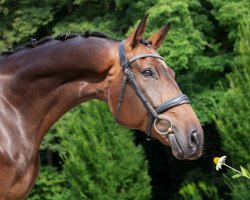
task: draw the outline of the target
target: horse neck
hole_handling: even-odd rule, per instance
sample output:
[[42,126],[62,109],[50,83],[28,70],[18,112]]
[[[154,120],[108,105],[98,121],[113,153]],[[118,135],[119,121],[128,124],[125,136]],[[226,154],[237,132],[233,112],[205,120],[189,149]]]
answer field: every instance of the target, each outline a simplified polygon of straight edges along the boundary
[[19,133],[25,134],[25,137],[31,139],[36,138],[38,145],[47,131],[63,114],[75,106],[81,103],[94,98],[106,101],[107,97],[106,92],[108,87],[107,82],[109,72],[116,60],[118,55],[118,43],[105,39],[91,37],[86,39],[79,37],[62,42],[58,41],[54,41],[37,47],[33,49],[26,50],[12,55],[14,62],[10,58],[6,58],[6,65],[11,65],[8,72],[7,68],[2,68],[0,63],[0,73],[4,74],[11,75],[11,78],[6,80],[4,85],[9,85],[3,91],[4,97],[11,114],[18,118],[18,124],[15,124]]

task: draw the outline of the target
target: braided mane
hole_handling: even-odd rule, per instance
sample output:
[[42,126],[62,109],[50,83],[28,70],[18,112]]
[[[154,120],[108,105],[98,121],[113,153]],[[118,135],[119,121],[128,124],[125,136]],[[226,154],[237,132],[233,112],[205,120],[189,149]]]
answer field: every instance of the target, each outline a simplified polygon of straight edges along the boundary
[[90,37],[95,37],[107,39],[117,41],[109,36],[104,33],[100,32],[91,32],[87,30],[82,34],[72,34],[68,35],[65,33],[61,33],[55,37],[48,36],[39,40],[34,39],[36,38],[31,38],[30,41],[23,44],[14,48],[8,48],[8,50],[1,53],[2,56],[5,56],[10,55],[18,51],[29,48],[35,48],[35,47],[55,40],[64,41],[72,38],[79,37],[87,38]]

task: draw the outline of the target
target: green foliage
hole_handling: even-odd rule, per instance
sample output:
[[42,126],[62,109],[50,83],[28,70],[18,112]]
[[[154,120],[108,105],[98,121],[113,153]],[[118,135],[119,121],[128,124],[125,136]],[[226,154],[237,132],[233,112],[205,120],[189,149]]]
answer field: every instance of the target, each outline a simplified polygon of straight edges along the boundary
[[236,179],[238,180],[234,181],[232,190],[231,191],[230,195],[232,200],[245,200],[250,198],[250,194],[249,190],[250,186],[250,181],[248,180],[244,180],[240,179],[242,180]]
[[179,194],[181,194],[184,200],[192,200],[190,199],[198,200],[202,200],[202,196],[200,195],[199,190],[194,183],[189,183],[187,184],[180,189]]
[[39,1],[35,1],[31,2],[27,0],[15,1],[17,0],[5,1],[4,0],[0,2],[0,28],[1,26],[0,33],[0,49],[3,49],[7,47],[12,47],[13,43],[16,44],[22,42],[23,40],[33,36],[43,27],[47,26],[53,19],[54,9],[53,11],[55,1],[46,1],[42,4],[39,3]]
[[250,52],[250,28],[250,23],[246,20],[241,29],[241,40],[239,44],[240,49],[239,50],[240,55],[237,59],[238,66],[234,68],[234,72],[228,75],[227,77],[230,87],[224,94],[216,106],[216,120],[217,126],[222,138],[222,144],[225,151],[231,156],[233,163],[244,165],[250,161],[250,148],[249,144],[250,138],[250,123],[249,125],[250,117],[250,101],[249,103],[250,95],[250,64],[249,60]]
[[[250,133],[250,101],[249,103],[250,95],[249,93],[250,89],[250,31],[249,15],[245,15],[245,19],[242,22],[239,33],[240,41],[239,40],[237,52],[240,54],[236,59],[237,67],[234,67],[234,71],[226,77],[230,86],[216,105],[216,124],[222,139],[222,147],[225,151],[231,157],[232,163],[244,165],[249,164],[250,158],[250,148],[249,144],[250,138],[249,131]],[[250,195],[249,191],[250,185],[249,179],[241,178],[231,180],[225,176],[225,180],[231,191],[230,194],[232,200],[250,199]],[[246,176],[248,172],[241,167],[242,173],[243,171]]]
[[172,27],[167,39],[167,45],[163,45],[159,52],[163,56],[165,57],[169,64],[177,70],[186,69],[191,66],[188,65],[189,60],[203,48],[202,40],[200,32],[194,28],[188,5],[188,1],[166,1],[160,0],[149,10],[150,16],[148,26],[149,31],[150,35],[168,22],[172,23]]
[[207,185],[207,183],[201,181],[196,184],[192,182],[190,182],[181,187],[179,193],[183,198],[185,200],[200,200],[204,199],[219,200],[217,188],[216,187],[211,185]]
[[[226,183],[229,187],[231,191],[229,194],[230,194],[230,199],[235,200],[245,200],[250,198],[249,187],[250,189],[250,183],[249,179],[247,179],[243,177],[235,179],[228,178],[231,177],[231,173],[229,176],[224,175],[224,179]],[[248,168],[250,167],[248,164]]]
[[212,4],[214,8],[213,7],[212,13],[219,22],[222,28],[224,28],[227,32],[227,38],[230,40],[224,40],[223,45],[227,46],[226,42],[227,43],[233,42],[234,43],[233,47],[238,45],[237,41],[239,41],[238,29],[241,23],[245,20],[245,16],[249,13],[250,5],[248,0],[229,0],[225,1],[213,0],[209,0]]
[[224,199],[219,196],[220,192],[218,188],[223,184],[221,180],[215,177],[215,174],[212,173],[208,174],[201,170],[203,169],[196,169],[191,171],[186,175],[185,180],[180,188],[178,194],[180,195],[175,199],[192,200],[201,200],[205,199],[214,200],[220,200]]
[[[249,134],[250,128],[249,123],[250,119],[249,117],[250,111],[249,98],[247,99],[245,94],[241,89],[243,88],[231,88],[227,93],[223,95],[223,97],[217,107],[217,119],[216,121],[218,129],[221,133],[222,143],[224,149],[232,158],[234,163],[245,165],[250,159],[250,149],[249,144],[250,138]],[[225,110],[224,108],[228,108]]]
[[147,162],[143,160],[143,152],[141,147],[136,147],[133,142],[133,138],[130,132],[126,129],[119,127],[115,124],[111,115],[105,104],[93,101],[95,102],[86,103],[72,113],[66,115],[64,119],[57,124],[56,128],[62,139],[61,145],[64,150],[60,152],[64,162],[63,171],[68,185],[71,191],[71,198],[76,199],[110,200],[113,199],[149,199],[151,191],[149,184],[150,180],[147,173]]
[[42,200],[40,199],[47,200],[60,200],[67,199],[66,197],[68,196],[69,192],[63,185],[64,185],[65,179],[63,175],[59,172],[58,173],[57,169],[51,166],[46,166],[41,168],[43,169],[41,170],[36,182],[35,186],[27,199],[28,200]]

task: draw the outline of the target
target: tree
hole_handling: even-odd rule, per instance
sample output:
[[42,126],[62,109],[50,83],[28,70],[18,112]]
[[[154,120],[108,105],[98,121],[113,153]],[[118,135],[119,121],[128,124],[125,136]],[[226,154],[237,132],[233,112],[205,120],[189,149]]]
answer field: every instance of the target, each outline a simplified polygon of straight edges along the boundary
[[249,93],[250,89],[250,58],[249,60],[250,52],[250,38],[249,40],[250,32],[250,23],[245,21],[241,27],[239,32],[240,40],[238,47],[238,51],[239,55],[235,59],[235,65],[233,73],[227,75],[229,87],[220,100],[216,106],[216,119],[217,127],[221,135],[222,139],[223,148],[236,160],[233,161],[237,164],[247,164],[250,159],[250,148],[249,144],[250,138],[249,131],[250,133],[250,101],[249,103],[250,95]]
[[[236,65],[233,72],[227,76],[229,87],[220,100],[216,105],[216,110],[217,110],[215,118],[218,130],[222,139],[222,148],[230,157],[231,163],[239,165],[248,165],[250,167],[249,163],[250,159],[250,148],[249,144],[250,138],[250,100],[250,52],[250,28],[249,15],[246,15],[240,27],[238,34],[240,40],[237,47],[237,51],[239,54],[236,58]],[[250,195],[249,190],[250,184],[248,180],[241,179],[234,181],[230,181],[229,179],[225,179],[231,190],[231,195],[232,199],[249,199]]]
[[71,114],[58,124],[57,129],[62,139],[62,144],[64,151],[60,152],[64,162],[63,171],[70,188],[75,199],[91,199],[95,200],[128,199],[149,199],[150,195],[150,180],[147,171],[147,163],[143,158],[143,152],[140,146],[136,147],[133,141],[133,136],[129,130],[122,128],[115,124],[111,115],[107,108],[107,106],[99,102],[91,102],[77,109],[73,115]]

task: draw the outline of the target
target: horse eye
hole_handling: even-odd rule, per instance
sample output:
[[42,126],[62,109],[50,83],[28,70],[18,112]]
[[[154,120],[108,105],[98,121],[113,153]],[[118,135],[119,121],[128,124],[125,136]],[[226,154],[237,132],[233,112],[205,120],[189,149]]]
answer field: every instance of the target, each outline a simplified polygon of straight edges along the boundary
[[151,70],[147,69],[148,70],[145,70],[142,72],[143,76],[148,77],[149,77],[153,76],[153,72]]

